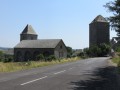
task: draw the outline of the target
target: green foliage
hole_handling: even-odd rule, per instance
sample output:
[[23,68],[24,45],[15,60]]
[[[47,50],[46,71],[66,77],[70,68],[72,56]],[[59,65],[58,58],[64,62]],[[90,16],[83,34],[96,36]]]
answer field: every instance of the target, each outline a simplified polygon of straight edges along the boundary
[[115,48],[116,53],[117,52],[120,52],[120,46],[119,46]]
[[105,7],[111,12],[113,13],[113,16],[111,16],[107,19],[109,20],[112,27],[112,29],[114,29],[117,33],[118,37],[120,37],[120,0],[116,0],[106,3]]
[[69,59],[72,55],[73,51],[71,47],[67,46],[66,49],[67,47],[67,57],[69,57]]
[[90,52],[89,48],[84,48],[83,51],[87,56],[88,54],[89,56]]
[[77,55],[80,57],[84,56],[84,54],[85,53],[81,52]]
[[103,43],[103,44],[98,45],[100,46],[94,45],[89,48],[86,48],[83,50],[85,54],[86,55],[90,57],[97,57],[104,56],[108,54],[110,50],[110,46],[108,45]]
[[100,44],[99,48],[101,49],[101,53],[100,56],[102,56],[107,55],[110,51],[110,45],[103,43],[101,44]]
[[0,62],[4,59],[4,55],[2,51],[0,51]]
[[47,59],[47,61],[50,61],[58,59],[54,56],[54,55],[50,55]]
[[13,56],[8,55],[7,54],[3,60],[2,58],[2,62],[6,63],[14,61],[13,60]]
[[43,54],[39,54],[39,56],[38,54],[36,58],[37,62],[39,60],[44,60],[45,58]]
[[91,56],[95,56],[96,57],[100,56],[101,52],[101,49],[96,45],[92,46],[89,48],[90,57]]

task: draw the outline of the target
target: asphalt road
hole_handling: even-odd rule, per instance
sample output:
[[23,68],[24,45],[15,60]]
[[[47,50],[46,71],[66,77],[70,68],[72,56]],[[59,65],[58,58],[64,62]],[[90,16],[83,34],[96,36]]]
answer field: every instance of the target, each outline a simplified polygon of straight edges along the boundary
[[75,62],[58,65],[50,66],[39,68],[27,70],[19,71],[20,72],[5,73],[1,73],[0,76],[0,90],[120,90],[117,86],[119,86],[117,80],[116,81],[116,76],[113,72],[115,68],[109,65],[109,58],[107,57],[103,57],[99,58],[92,58]]

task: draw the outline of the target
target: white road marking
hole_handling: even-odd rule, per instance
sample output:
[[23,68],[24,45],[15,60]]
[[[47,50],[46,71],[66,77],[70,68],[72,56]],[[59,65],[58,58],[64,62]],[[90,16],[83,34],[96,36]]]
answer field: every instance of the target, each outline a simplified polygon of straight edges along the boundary
[[54,73],[55,75],[58,74],[65,72],[67,70],[62,70],[64,71],[61,71]]
[[71,68],[69,68],[69,70],[73,69],[73,67]]
[[[20,84],[21,85],[23,86],[24,85],[35,82],[36,81],[43,79],[48,77],[49,76],[46,76],[33,80]],[[61,71],[54,73],[55,75],[65,72],[67,70],[62,70],[64,71]]]
[[45,76],[31,81],[29,81],[25,83],[20,84],[20,85],[24,85],[37,81],[48,77],[49,76]]

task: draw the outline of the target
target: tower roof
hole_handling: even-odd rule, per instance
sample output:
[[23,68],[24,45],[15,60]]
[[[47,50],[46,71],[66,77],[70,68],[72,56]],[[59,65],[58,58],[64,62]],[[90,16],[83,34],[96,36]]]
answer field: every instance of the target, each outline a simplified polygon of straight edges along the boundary
[[98,15],[91,23],[98,22],[107,22],[108,24],[108,22],[102,15]]
[[27,24],[27,25],[24,29],[21,34],[33,34],[37,35],[33,28],[32,27],[32,26]]

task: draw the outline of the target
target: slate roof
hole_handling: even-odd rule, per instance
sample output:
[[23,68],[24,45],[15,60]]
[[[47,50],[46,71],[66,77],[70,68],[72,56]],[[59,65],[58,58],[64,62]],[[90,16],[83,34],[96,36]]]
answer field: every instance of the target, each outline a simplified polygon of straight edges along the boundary
[[15,48],[55,48],[62,39],[42,39],[38,40],[23,40],[14,47]]
[[37,35],[35,31],[32,27],[32,26],[27,24],[27,25],[24,29],[21,34],[33,34]]
[[96,22],[108,22],[102,15],[98,15],[91,23]]

